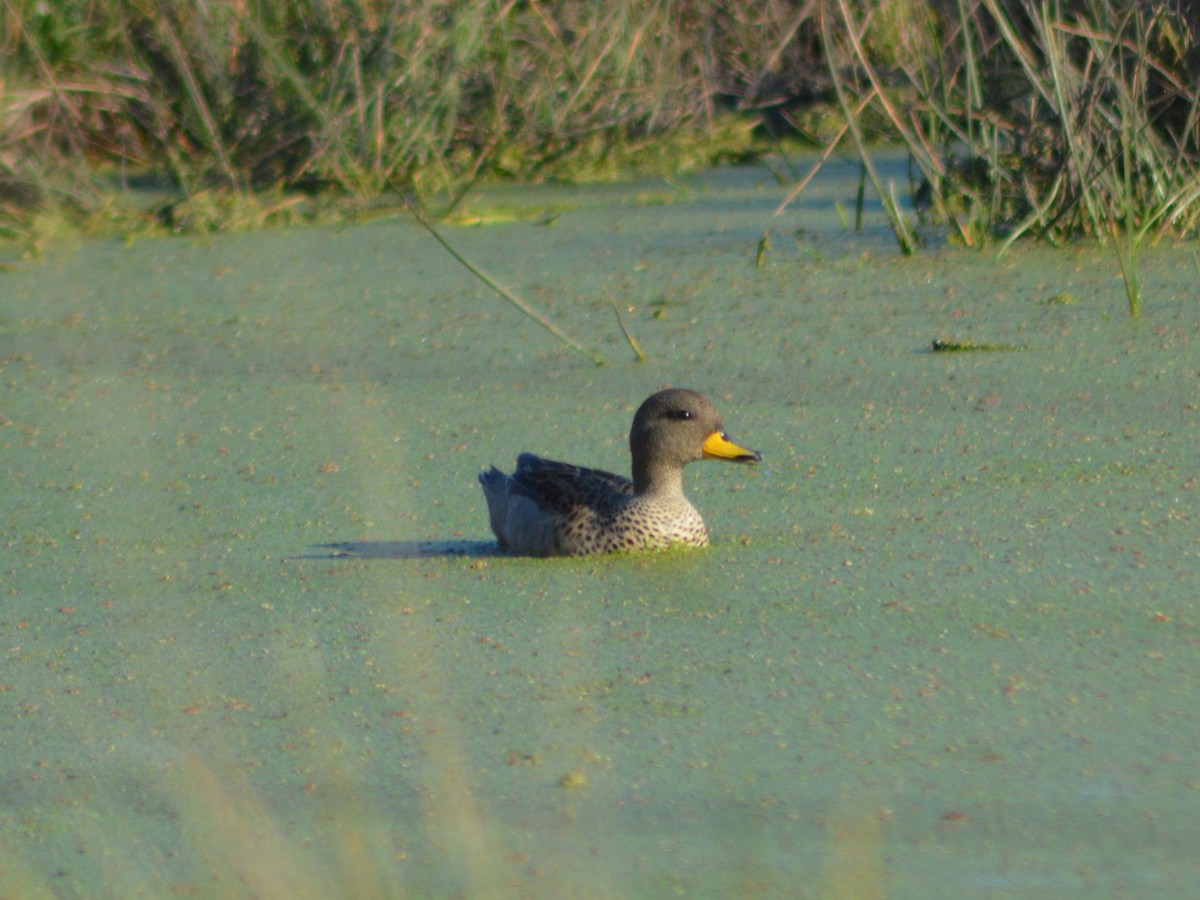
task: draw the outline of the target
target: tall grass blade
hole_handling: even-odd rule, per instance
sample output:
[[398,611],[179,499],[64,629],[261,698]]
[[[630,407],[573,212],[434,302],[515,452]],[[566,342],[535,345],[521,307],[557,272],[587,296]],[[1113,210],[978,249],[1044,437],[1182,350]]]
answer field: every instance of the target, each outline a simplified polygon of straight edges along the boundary
[[645,362],[648,357],[642,350],[622,319],[615,297],[612,294],[607,287],[604,290],[609,300],[621,330],[639,362]]
[[[858,152],[863,167],[883,205],[899,247],[904,256],[915,252],[916,246],[897,206],[889,201],[889,192],[885,191],[868,153],[858,120],[854,115],[837,64],[826,2],[822,2],[820,9],[820,26],[825,47],[830,74],[839,104],[846,119],[847,127]],[[849,26],[849,12],[842,3],[843,20]],[[870,90],[871,95],[878,96],[877,88],[873,84]]]
[[497,282],[469,260],[444,238],[421,211],[415,202],[410,199],[405,201],[417,222],[427,231],[462,265],[485,284],[525,315],[549,332],[571,349],[588,358],[597,366],[604,365],[603,359],[597,354],[584,348],[543,315],[535,310],[517,295]]

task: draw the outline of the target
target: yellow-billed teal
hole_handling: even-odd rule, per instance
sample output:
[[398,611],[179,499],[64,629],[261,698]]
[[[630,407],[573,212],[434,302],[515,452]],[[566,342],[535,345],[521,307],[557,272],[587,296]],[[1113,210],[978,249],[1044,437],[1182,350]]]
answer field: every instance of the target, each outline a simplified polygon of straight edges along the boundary
[[689,389],[668,389],[652,395],[637,409],[630,432],[633,481],[605,471],[548,460],[529,453],[520,454],[514,474],[506,474],[494,467],[478,475],[488,504],[491,527],[500,545],[525,556],[580,555],[662,547],[677,544],[704,546],[709,543],[703,519],[683,494],[682,473],[685,464],[705,457],[750,464],[761,460],[761,454],[738,446],[726,437],[717,411],[707,398]]

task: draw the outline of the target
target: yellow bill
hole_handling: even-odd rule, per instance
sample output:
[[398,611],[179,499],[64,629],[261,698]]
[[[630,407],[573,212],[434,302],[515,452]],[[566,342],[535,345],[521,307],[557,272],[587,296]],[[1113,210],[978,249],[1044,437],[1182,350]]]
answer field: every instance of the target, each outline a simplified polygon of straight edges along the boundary
[[702,445],[703,457],[726,460],[743,463],[759,462],[762,458],[761,453],[746,449],[732,442],[723,432],[715,431],[704,440]]

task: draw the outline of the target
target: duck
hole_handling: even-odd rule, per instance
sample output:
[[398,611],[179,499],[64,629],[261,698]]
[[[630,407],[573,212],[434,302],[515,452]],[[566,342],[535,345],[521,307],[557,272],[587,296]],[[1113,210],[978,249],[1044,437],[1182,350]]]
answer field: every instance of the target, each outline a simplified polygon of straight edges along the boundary
[[478,475],[488,507],[490,525],[500,548],[525,556],[577,556],[682,546],[707,547],[708,537],[703,518],[684,495],[682,475],[686,464],[706,458],[741,463],[759,463],[763,456],[729,440],[713,402],[694,390],[672,387],[653,394],[636,410],[629,436],[633,480],[602,470],[546,459],[531,453],[520,453],[511,475],[493,466]]

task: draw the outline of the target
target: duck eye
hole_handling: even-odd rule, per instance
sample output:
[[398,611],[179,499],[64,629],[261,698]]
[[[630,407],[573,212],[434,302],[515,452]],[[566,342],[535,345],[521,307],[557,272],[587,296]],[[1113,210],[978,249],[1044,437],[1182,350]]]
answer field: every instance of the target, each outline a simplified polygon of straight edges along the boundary
[[686,409],[680,409],[676,410],[672,410],[667,413],[667,416],[672,419],[679,420],[687,420],[692,418],[692,413]]

